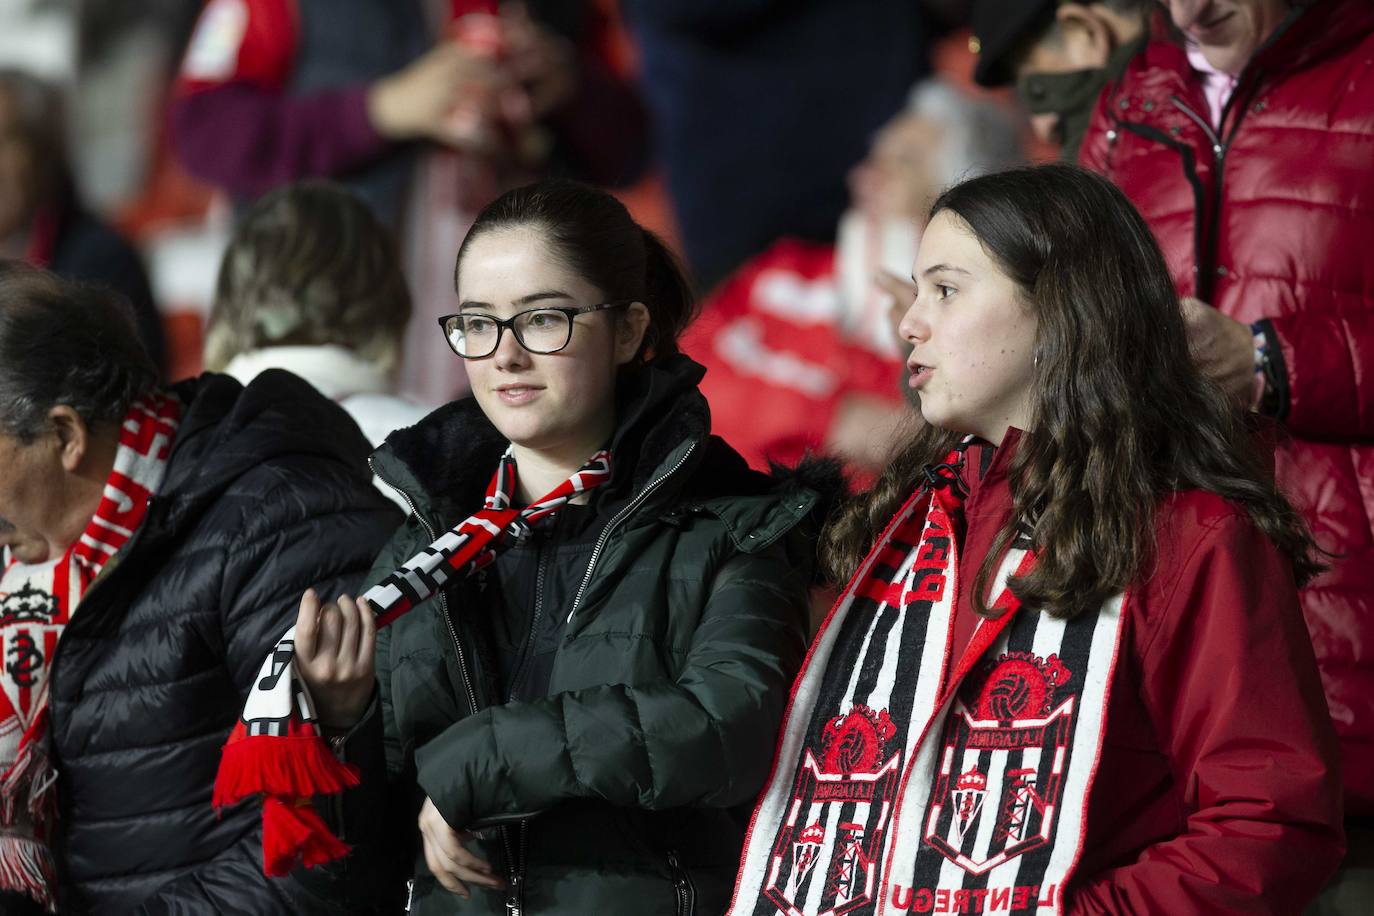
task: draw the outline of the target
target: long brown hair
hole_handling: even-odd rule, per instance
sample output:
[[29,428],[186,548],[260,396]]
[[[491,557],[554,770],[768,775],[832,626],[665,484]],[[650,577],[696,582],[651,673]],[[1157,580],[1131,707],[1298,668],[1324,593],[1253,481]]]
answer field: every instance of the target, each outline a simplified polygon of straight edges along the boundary
[[[1102,177],[1071,166],[1054,164],[982,176],[956,185],[937,198],[930,216],[947,210],[962,219],[1004,273],[1015,281],[1038,320],[1030,428],[1021,438],[1009,470],[1013,507],[974,579],[974,608],[986,616],[989,581],[1023,518],[1029,524],[1039,559],[1033,571],[1009,584],[1023,603],[1063,618],[1094,607],[1144,576],[1152,559],[1155,504],[1169,491],[1196,489],[1212,492],[1242,507],[1292,564],[1299,583],[1321,570],[1303,520],[1269,479],[1244,416],[1190,359],[1181,309],[1163,258],[1144,220],[1116,187]],[[917,485],[923,466],[940,462],[959,436],[926,424],[893,460],[873,488],[841,511],[823,534],[822,550],[832,575],[842,581],[851,576],[885,524]]]

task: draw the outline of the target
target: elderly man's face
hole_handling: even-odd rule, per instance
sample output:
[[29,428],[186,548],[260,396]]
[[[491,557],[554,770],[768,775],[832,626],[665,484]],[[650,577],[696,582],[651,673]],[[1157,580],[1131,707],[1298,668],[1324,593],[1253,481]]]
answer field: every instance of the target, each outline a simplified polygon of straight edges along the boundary
[[0,542],[18,543],[39,541],[46,547],[41,551],[30,542],[25,549],[31,557],[39,553],[46,555],[59,554],[69,546],[69,536],[61,532],[67,518],[71,487],[62,459],[62,442],[56,431],[46,431],[29,444],[5,432],[0,432],[0,517],[6,520],[14,530],[0,537]]
[[1290,5],[1288,0],[1161,0],[1166,3],[1174,24],[1197,44],[1210,66],[1227,73],[1238,75],[1252,55],[1283,19]]
[[902,114],[892,119],[878,132],[867,156],[850,171],[848,178],[852,206],[872,218],[899,217],[922,221],[937,191],[930,159],[940,147],[942,129],[937,122],[915,114]]

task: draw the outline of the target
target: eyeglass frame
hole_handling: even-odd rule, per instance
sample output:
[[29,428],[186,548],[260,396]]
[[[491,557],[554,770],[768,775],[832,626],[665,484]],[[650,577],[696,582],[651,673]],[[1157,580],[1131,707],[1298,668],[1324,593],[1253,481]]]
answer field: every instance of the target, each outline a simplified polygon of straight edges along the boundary
[[[528,352],[535,355],[551,355],[562,351],[570,345],[576,316],[610,309],[626,307],[639,300],[614,300],[594,305],[574,307],[546,306],[524,309],[503,320],[487,312],[472,311],[456,313],[440,316],[437,320],[447,344],[454,353],[465,360],[484,359],[494,355],[499,348],[504,331],[509,329],[519,345]],[[525,344],[515,326],[515,322],[525,313],[554,311],[563,313],[568,321],[568,333],[565,342],[555,350],[534,350]],[[470,356],[458,352],[449,336],[447,321],[464,317],[466,315],[476,315],[492,320],[497,326],[497,335],[495,343],[490,351],[479,356]]]

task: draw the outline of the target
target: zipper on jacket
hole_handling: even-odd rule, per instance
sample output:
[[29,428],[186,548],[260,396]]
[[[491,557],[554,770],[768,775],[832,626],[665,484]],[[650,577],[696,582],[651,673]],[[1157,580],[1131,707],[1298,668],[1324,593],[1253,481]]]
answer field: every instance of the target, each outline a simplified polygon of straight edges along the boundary
[[667,859],[673,881],[677,902],[677,916],[692,916],[695,911],[695,888],[691,881],[690,876],[678,857],[676,850],[670,850],[667,855]]
[[[506,909],[509,916],[520,916],[523,910],[523,886],[525,875],[528,827],[528,821],[523,819],[512,825],[501,825],[500,830],[506,855],[508,884]],[[529,663],[543,611],[544,582],[551,550],[539,547],[539,559],[537,564],[534,608],[524,648],[521,653],[507,689],[507,702],[514,702],[516,689]],[[519,843],[513,845],[511,838],[511,831],[518,831]],[[519,849],[519,856],[512,855],[517,845]]]
[[1211,142],[1214,155],[1221,157],[1225,152],[1220,139],[1207,120],[1203,118],[1193,110],[1176,95],[1170,95],[1170,102],[1186,116],[1193,121],[1200,127]]
[[1205,221],[1201,212],[1197,214],[1195,226],[1195,266],[1196,272],[1195,293],[1198,298],[1211,304],[1215,298],[1216,250],[1216,229],[1220,222],[1221,213],[1223,173],[1227,148],[1209,122],[1175,95],[1170,95],[1170,103],[1201,128],[1210,144],[1214,159],[1213,177]]
[[[467,666],[466,657],[458,637],[449,612],[445,591],[442,587],[438,593],[442,615],[454,645],[458,660],[459,673],[467,695],[470,714],[475,715],[478,711],[478,705]],[[420,514],[411,495],[379,472],[372,456],[368,456],[368,464],[374,475],[389,485],[403,496],[411,512],[422,525],[431,543],[437,539],[437,533],[427,519]]]
[[534,652],[537,631],[543,614],[543,595],[549,557],[551,550],[538,546],[539,558],[537,563],[534,606],[528,632],[511,676],[511,680],[507,690],[507,702],[514,702],[517,688],[530,664],[531,658]]
[[570,624],[578,608],[591,578],[600,555],[613,529],[627,517],[659,486],[681,468],[695,449],[698,442],[693,442],[673,467],[647,485],[640,493],[605,526],[595,545],[588,564],[587,570],[575,596],[567,620]]
[[509,828],[503,826],[501,829],[506,849],[509,874],[507,893],[505,904],[507,916],[523,916],[523,888],[525,876],[525,861],[527,853],[527,821],[521,820],[514,829],[518,829],[520,835],[518,860],[512,858],[511,853],[512,848],[509,835]]

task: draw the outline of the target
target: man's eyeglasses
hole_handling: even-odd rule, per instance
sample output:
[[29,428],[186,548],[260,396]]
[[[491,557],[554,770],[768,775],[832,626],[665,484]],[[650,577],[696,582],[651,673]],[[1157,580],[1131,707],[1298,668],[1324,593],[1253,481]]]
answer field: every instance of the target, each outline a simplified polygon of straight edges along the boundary
[[533,354],[554,354],[567,347],[571,340],[575,316],[582,314],[623,307],[632,303],[626,300],[579,307],[547,307],[521,311],[504,320],[490,314],[472,311],[443,316],[438,319],[446,340],[453,351],[465,359],[480,359],[491,355],[498,349],[503,331],[510,329],[521,346]]

